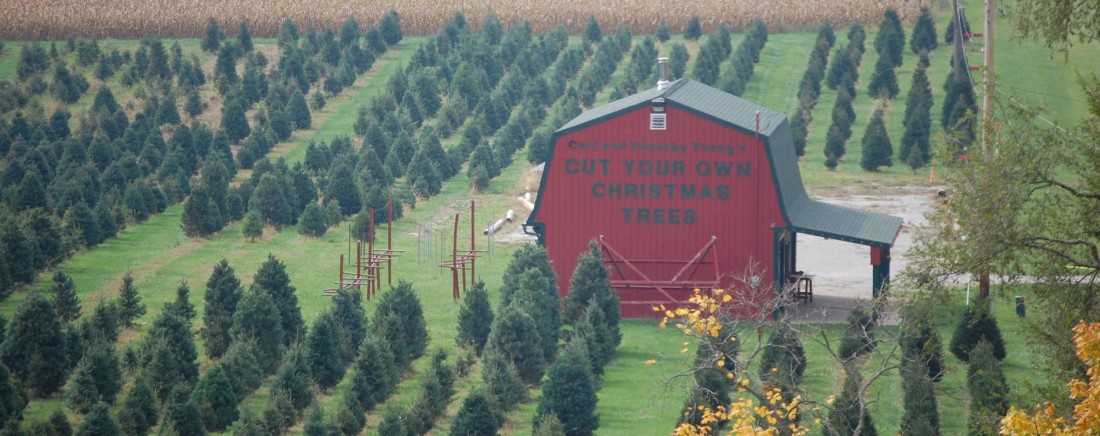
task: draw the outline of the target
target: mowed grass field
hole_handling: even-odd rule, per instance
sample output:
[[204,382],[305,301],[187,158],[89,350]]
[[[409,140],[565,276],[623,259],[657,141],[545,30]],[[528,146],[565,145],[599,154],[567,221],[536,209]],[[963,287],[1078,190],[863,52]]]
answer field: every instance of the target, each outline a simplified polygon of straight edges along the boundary
[[[126,229],[116,238],[72,258],[59,266],[75,279],[87,315],[101,299],[115,296],[123,275],[131,271],[150,313],[138,321],[147,324],[183,281],[189,284],[193,302],[201,312],[205,281],[220,258],[228,259],[246,286],[269,253],[285,262],[306,320],[310,323],[330,302],[320,291],[333,286],[338,273],[337,256],[348,251],[346,227],[334,228],[322,238],[305,238],[291,228],[276,231],[269,227],[260,241],[250,242],[241,236],[240,222],[207,239],[187,238],[180,229],[181,206]],[[442,194],[419,204],[392,227],[394,249],[405,251],[393,265],[393,278],[412,282],[423,303],[433,347],[453,349],[459,302],[452,300],[450,272],[438,269],[443,238],[449,246],[454,214],[461,214],[460,231],[469,230],[469,200],[477,201],[477,228],[515,208],[519,218],[505,232],[512,232],[527,213],[515,199],[538,182],[520,155],[483,193],[472,194],[464,172],[446,183]],[[693,353],[680,354],[685,339],[675,330],[660,330],[654,320],[625,320],[623,326],[624,339],[599,391],[600,434],[668,434],[677,419],[690,379],[674,377],[689,364]],[[1098,44],[1074,47],[1068,64],[1036,43],[1013,41],[1007,20],[1002,19],[998,39],[998,86],[1019,101],[1051,108],[1047,118],[1071,127],[1085,115],[1085,102],[1072,78],[1075,70],[1087,72],[1100,62]],[[848,155],[835,172],[825,170],[822,146],[836,92],[824,90],[814,116],[801,173],[812,194],[823,195],[849,190],[872,194],[880,187],[927,185],[927,171],[915,175],[899,163],[878,174],[859,170],[859,140],[876,104],[864,94],[877,55],[872,48],[876,28],[868,26],[867,51],[862,60],[853,139],[848,143]],[[326,141],[338,135],[354,136],[352,128],[359,106],[384,87],[386,81],[428,38],[412,36],[388,52],[354,86],[329,101],[325,109],[314,113],[314,129],[297,132],[269,154],[294,162],[302,159],[307,141]],[[796,93],[816,31],[781,33],[773,31],[743,97],[789,114],[796,103]],[[1043,377],[1031,369],[1038,357],[1031,354],[1023,338],[1023,322],[1012,315],[1008,294],[1002,291],[996,307],[1010,352],[1004,364],[1009,381],[1017,393]],[[966,418],[965,365],[947,357],[952,371],[940,386],[941,423],[944,434],[963,434]],[[880,432],[895,434],[900,426],[902,394],[896,371],[887,372],[871,394],[873,416]],[[823,347],[806,338],[811,363],[803,387],[815,399],[837,391],[839,369],[829,360]],[[487,282],[494,304],[505,266],[521,239],[501,237],[477,265],[478,277]],[[901,94],[889,107],[888,128],[895,147],[900,144],[902,115],[916,57],[907,50],[904,63],[897,71]],[[944,75],[948,70],[949,49],[942,46],[933,53],[930,76],[936,103],[933,112],[934,137],[940,134],[938,123]],[[504,434],[529,434],[538,392],[509,417]],[[948,340],[965,298],[960,294],[946,297],[938,322],[942,339]],[[435,431],[445,435],[466,391],[481,383],[478,369],[458,385],[459,393]],[[0,303],[0,314],[9,319],[27,294],[49,288],[48,274],[37,283]],[[8,42],[0,56],[0,80],[13,78],[21,42]],[[25,413],[28,419],[39,419],[64,406],[63,397],[31,403]],[[418,382],[410,376],[389,402],[405,404],[413,402]],[[244,406],[259,411],[267,400],[264,387],[247,399]],[[430,257],[419,231],[430,223],[436,230]],[[141,339],[143,326],[125,332],[122,347]],[[836,341],[840,328],[820,325],[823,336]],[[979,2],[969,1],[971,23],[978,25]],[[377,413],[369,414],[367,434],[373,434],[379,420]],[[102,41],[104,46],[134,47],[135,41]],[[938,10],[937,27],[941,37],[948,15]],[[846,44],[847,27],[837,27],[838,45]],[[197,50],[197,40],[180,40],[186,50]],[[980,52],[968,47],[972,64],[979,64]],[[489,242],[478,232],[477,241],[481,249]],[[95,88],[79,104],[88,105]],[[893,331],[887,326],[880,337],[889,337]],[[367,302],[368,317],[375,302]],[[1000,108],[1012,103],[1001,98]],[[460,236],[460,248],[469,244]]]

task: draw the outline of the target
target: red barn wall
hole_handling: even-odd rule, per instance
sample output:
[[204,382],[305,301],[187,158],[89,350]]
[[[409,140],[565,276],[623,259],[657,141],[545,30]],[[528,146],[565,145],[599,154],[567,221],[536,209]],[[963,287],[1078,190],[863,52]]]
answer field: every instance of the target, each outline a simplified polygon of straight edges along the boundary
[[[623,256],[632,260],[679,260],[678,264],[637,263],[652,280],[668,280],[715,235],[719,273],[727,277],[720,285],[729,286],[729,275],[743,272],[750,259],[758,263],[763,281],[770,282],[773,259],[773,227],[785,227],[763,140],[671,105],[667,106],[667,131],[649,131],[649,106],[558,136],[541,188],[536,220],[545,224],[544,242],[559,278],[560,293],[566,296],[578,255],[587,249],[587,244],[600,235]],[[651,305],[668,300],[654,289],[620,288],[624,316],[652,316]],[[693,275],[680,280],[713,280],[716,271],[706,264]],[[672,293],[678,300],[686,300],[691,291],[686,289]],[[637,280],[642,278],[628,274],[627,279]],[[612,269],[612,279],[621,279]]]

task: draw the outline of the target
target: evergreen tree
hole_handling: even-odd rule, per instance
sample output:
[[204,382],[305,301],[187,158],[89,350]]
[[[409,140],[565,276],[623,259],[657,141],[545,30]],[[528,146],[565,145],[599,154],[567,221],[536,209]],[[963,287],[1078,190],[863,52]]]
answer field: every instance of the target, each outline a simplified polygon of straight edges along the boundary
[[901,371],[904,400],[904,412],[902,417],[901,432],[903,436],[927,436],[939,435],[939,417],[933,381],[927,377],[925,365],[918,360],[907,359],[903,364]]
[[[25,428],[24,434],[39,436],[73,436],[73,430],[64,411],[60,409],[56,409],[49,417],[48,419],[30,422]],[[6,434],[15,435],[20,434],[15,432],[5,432]]]
[[62,324],[52,304],[36,293],[31,293],[19,305],[13,318],[7,327],[7,335],[0,347],[0,360],[28,390],[32,398],[44,398],[58,391],[65,383],[70,367],[66,338],[62,330]]
[[146,313],[146,308],[137,290],[133,284],[133,278],[131,272],[127,271],[123,278],[122,286],[119,291],[118,302],[118,317],[123,326],[128,327],[132,326],[134,320],[142,316]]
[[242,50],[246,53],[253,51],[253,40],[246,20],[241,20],[238,30],[237,39]]
[[268,433],[264,432],[263,424],[260,419],[255,416],[255,414],[248,410],[244,410],[241,414],[241,417],[234,426],[233,434],[236,436],[264,436]]
[[119,415],[119,424],[123,433],[127,435],[145,435],[159,420],[156,400],[148,385],[139,377],[128,392]]
[[225,37],[216,19],[211,17],[207,24],[205,35],[201,43],[202,50],[211,53],[217,52],[221,46],[221,40]]
[[452,423],[450,436],[494,436],[498,434],[499,422],[493,412],[489,398],[484,391],[478,390],[467,396]]
[[589,15],[584,34],[585,38],[585,42],[591,44],[596,44],[600,42],[602,38],[602,34],[600,26],[594,15]]
[[701,37],[702,33],[700,19],[697,15],[693,15],[689,20],[685,26],[683,34],[685,39],[691,41],[697,40]]
[[513,365],[524,382],[534,384],[540,380],[545,370],[546,362],[542,346],[543,341],[540,335],[538,327],[534,319],[519,306],[508,304],[494,321],[486,346],[485,353],[499,353]]
[[120,432],[118,425],[115,420],[110,414],[109,406],[105,403],[101,402],[92,407],[80,425],[75,432],[75,436],[118,436]]
[[200,412],[204,428],[209,431],[222,431],[239,418],[237,406],[238,402],[233,387],[221,366],[215,365],[201,378],[191,394],[191,401],[195,402]]
[[108,85],[101,86],[94,99],[91,110],[94,113],[99,113],[112,114],[121,108]]
[[81,335],[85,343],[89,343],[96,340],[102,340],[109,344],[115,343],[118,339],[119,331],[118,304],[113,300],[100,300],[90,318],[86,319],[81,325]]
[[291,95],[287,105],[287,113],[295,129],[310,129],[312,120],[309,108],[301,91],[296,88]]
[[890,64],[890,60],[884,56],[880,56],[876,62],[875,69],[868,87],[868,93],[871,97],[880,98],[894,99],[900,91],[897,82],[894,66]]
[[489,335],[494,316],[491,307],[487,291],[484,282],[479,280],[474,285],[466,294],[464,298],[464,303],[459,313],[457,343],[461,347],[470,347],[480,356]]
[[996,321],[990,312],[990,302],[986,300],[980,300],[967,306],[960,321],[953,334],[950,344],[950,351],[960,360],[964,362],[970,362],[970,354],[974,347],[982,340],[989,342],[993,349],[993,355],[998,360],[1003,360],[1006,356],[1004,341]]
[[954,157],[961,156],[976,139],[976,121],[977,107],[973,88],[968,75],[965,71],[967,67],[964,62],[956,62],[955,68],[962,72],[949,74],[945,86],[945,95],[941,123],[948,135],[948,147]]
[[339,328],[334,314],[330,311],[324,311],[314,322],[313,327],[310,331],[305,343],[310,368],[313,379],[320,387],[323,392],[338,383],[343,377],[347,365],[340,347]]
[[898,15],[896,11],[892,9],[887,9],[884,13],[884,18],[880,25],[879,32],[876,37],[875,44],[875,48],[881,57],[886,57],[894,68],[902,64],[905,44],[905,34]]
[[281,364],[276,372],[273,390],[285,390],[289,395],[295,411],[295,416],[311,404],[313,400],[313,392],[311,388],[311,375],[308,351],[303,347],[295,344],[288,348]]
[[236,398],[242,399],[259,387],[265,375],[264,370],[257,358],[258,350],[256,343],[250,340],[235,340],[226,351],[221,360],[216,364],[222,367],[233,388]]
[[318,405],[314,405],[307,414],[307,418],[303,426],[303,434],[307,436],[330,436],[330,430],[325,422],[323,410]]
[[422,150],[417,150],[406,168],[405,173],[406,182],[415,194],[420,197],[426,199],[438,194],[442,188],[442,175],[437,166],[433,164],[427,153]]
[[874,350],[876,346],[876,342],[873,334],[873,325],[872,316],[869,310],[863,307],[856,306],[852,308],[847,317],[847,325],[844,335],[841,340],[837,353],[842,360],[846,361],[862,355]]
[[348,288],[340,288],[333,297],[332,312],[335,319],[339,335],[339,344],[345,364],[350,363],[355,360],[357,352],[367,335],[367,319],[362,304],[362,295],[359,291]]
[[663,43],[667,42],[671,37],[669,29],[666,20],[662,19],[659,24],[655,32],[655,36],[657,40]]
[[249,239],[250,242],[254,242],[258,239],[262,237],[264,226],[262,217],[259,213],[253,211],[248,214],[242,227],[242,235]]
[[265,173],[260,178],[260,182],[252,192],[249,202],[249,213],[256,213],[263,218],[264,222],[280,228],[293,222],[293,212],[288,197],[287,187],[279,176],[269,173]]
[[383,340],[379,335],[373,335],[364,341],[358,357],[353,365],[353,371],[349,388],[349,394],[354,395],[358,403],[366,410],[371,410],[377,405],[382,403],[395,389],[399,380],[399,374],[390,345]]
[[507,267],[503,277],[503,282],[500,294],[501,301],[500,307],[506,306],[510,303],[512,296],[520,287],[520,279],[525,271],[530,268],[536,268],[547,278],[549,285],[553,286],[553,289],[546,289],[545,292],[557,294],[557,276],[550,264],[549,254],[544,247],[532,244],[527,244],[520,247],[514,254]]
[[771,334],[760,358],[760,370],[761,378],[776,384],[786,393],[800,384],[807,365],[807,359],[803,344],[798,337],[798,332],[792,328],[776,328]]
[[204,436],[207,432],[204,428],[202,414],[186,383],[179,383],[172,390],[164,406],[164,413],[161,428],[162,432],[173,432],[168,434]]
[[938,40],[934,21],[931,13],[928,7],[922,6],[918,17],[913,29],[910,41],[910,48],[915,55],[925,51],[930,51],[936,49],[938,45]]
[[150,388],[164,394],[169,393],[171,386],[180,382],[193,383],[198,377],[197,353],[193,340],[189,324],[174,314],[169,312],[161,311],[151,325],[148,331],[146,340],[141,353],[147,371],[151,371],[154,361],[159,358],[163,369],[160,375],[161,384],[150,383]]
[[185,281],[181,281],[177,288],[175,301],[166,303],[163,310],[171,312],[182,319],[189,323],[196,317],[197,313],[195,307],[190,301],[190,289]]
[[344,216],[349,216],[359,212],[363,207],[359,190],[355,184],[355,178],[353,174],[352,164],[343,161],[335,164],[329,173],[328,178],[328,182],[323,189],[326,203],[330,202],[334,200],[339,203],[341,212]]
[[880,166],[892,166],[893,146],[885,127],[883,117],[883,111],[880,106],[875,112],[866,130],[862,139],[862,156],[860,165],[866,171],[877,172]]
[[387,46],[391,46],[400,41],[403,37],[403,33],[398,14],[395,10],[389,10],[381,19],[378,25],[382,32],[383,38]]
[[227,134],[231,143],[238,143],[252,133],[246,116],[244,107],[238,99],[231,97],[222,110],[221,127]]
[[930,110],[933,104],[932,93],[927,74],[928,57],[926,52],[921,52],[920,57],[912,79],[912,84],[907,98],[904,122],[905,129],[899,150],[899,156],[905,158],[911,169],[916,170],[931,160],[930,144],[931,126]]
[[[411,284],[402,280],[397,286],[382,294],[375,312],[376,316],[372,330],[383,335],[389,343],[395,355],[395,360],[400,367],[405,367],[413,360],[422,356],[427,346],[429,339],[421,303]],[[397,325],[391,320],[386,320],[387,316],[392,314],[398,320]]]
[[994,346],[983,338],[973,348],[970,352],[970,365],[967,372],[968,388],[971,397],[968,424],[969,435],[997,435],[1001,421],[1008,410],[1008,400],[1009,388],[998,357],[994,354]]
[[328,219],[322,207],[316,203],[309,203],[304,210],[298,224],[298,233],[305,236],[315,237],[320,237],[324,235],[327,230],[328,224]]
[[599,426],[599,417],[596,412],[597,400],[595,383],[586,362],[562,357],[549,370],[533,423],[537,428],[546,414],[554,414],[564,425],[567,435],[592,435]]
[[486,349],[482,359],[482,378],[486,386],[486,392],[493,406],[494,411],[499,418],[504,416],[504,413],[518,406],[519,402],[526,399],[526,390],[524,383],[514,365],[503,352],[490,349]]
[[11,374],[5,365],[0,364],[0,427],[10,422],[19,422],[22,418],[22,412],[26,404],[26,402],[11,378]]
[[98,392],[95,386],[95,380],[90,365],[87,360],[82,359],[76,368],[72,376],[71,387],[68,392],[67,405],[73,410],[79,413],[88,413],[92,406],[102,401]]
[[83,413],[87,412],[92,406],[101,401],[113,404],[117,394],[121,388],[122,376],[117,356],[107,344],[92,344],[85,352],[73,375],[73,387],[70,392],[69,403],[73,408]]
[[164,101],[159,104],[156,116],[157,124],[162,125],[167,124],[172,125],[176,125],[180,124],[181,120],[176,103],[176,96],[174,92],[169,91],[164,97]]
[[912,305],[905,308],[903,315],[903,334],[900,341],[904,357],[909,360],[919,361],[925,368],[925,377],[933,381],[940,381],[945,374],[942,346],[942,342],[937,332],[936,327],[931,317],[930,311],[918,305]]
[[67,324],[79,318],[81,313],[81,304],[77,294],[75,284],[70,277],[62,271],[59,270],[53,273],[51,291],[54,296],[53,303],[59,319],[62,323]]
[[266,292],[270,295],[278,310],[283,332],[283,345],[289,345],[300,338],[304,339],[306,331],[304,322],[298,304],[296,289],[292,286],[284,263],[269,253],[267,260],[260,267],[253,279],[253,286]]
[[556,294],[551,295],[544,291],[550,287],[547,278],[533,267],[524,272],[520,282],[520,288],[514,295],[509,305],[517,307],[532,317],[535,323],[544,358],[549,364],[556,352],[561,326],[558,298]]
[[[870,415],[867,401],[864,396],[861,376],[857,368],[851,365],[845,365],[845,371],[846,375],[841,393],[832,404],[832,409],[829,414],[825,434],[834,434],[872,436],[878,434]],[[829,428],[834,433],[829,433]]]
[[611,286],[609,280],[610,272],[603,263],[603,257],[598,244],[594,241],[590,241],[588,251],[581,254],[578,258],[578,263],[573,275],[570,280],[570,292],[563,305],[564,316],[567,322],[571,322],[581,316],[590,300],[594,299],[600,307],[606,322],[606,327],[612,338],[611,348],[617,347],[621,341],[622,336],[619,327],[621,306],[619,296]]
[[207,356],[213,358],[220,357],[229,346],[231,340],[230,329],[234,323],[234,316],[238,304],[242,298],[242,291],[239,279],[235,277],[234,271],[226,259],[222,259],[208,279],[204,296],[203,328],[201,332],[204,342]]
[[214,71],[214,76],[218,85],[218,89],[221,94],[226,96],[230,94],[230,87],[238,82],[239,78],[236,71],[237,63],[237,54],[235,49],[231,44],[226,44],[217,50],[217,56]]
[[282,349],[284,342],[283,326],[280,318],[279,311],[270,294],[257,287],[253,287],[240,301],[233,316],[233,324],[230,332],[235,341],[246,340],[254,340],[257,347],[256,359],[268,374],[276,368],[282,356]]

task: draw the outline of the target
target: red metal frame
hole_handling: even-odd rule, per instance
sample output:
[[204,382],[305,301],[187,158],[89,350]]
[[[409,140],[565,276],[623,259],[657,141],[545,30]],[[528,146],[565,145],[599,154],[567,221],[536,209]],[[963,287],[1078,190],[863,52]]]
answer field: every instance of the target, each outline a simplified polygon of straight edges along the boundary
[[[392,262],[394,258],[401,254],[404,250],[394,250],[392,246],[392,232],[393,204],[391,198],[387,203],[387,245],[385,249],[375,249],[374,242],[375,228],[372,210],[368,215],[368,240],[367,249],[364,253],[361,233],[356,244],[356,258],[354,271],[345,271],[344,255],[340,254],[339,273],[339,279],[336,283],[339,288],[354,288],[360,292],[365,285],[367,301],[381,288],[381,269],[386,268],[387,287],[392,284]],[[329,295],[335,293],[335,289],[329,289],[324,294]]]
[[[476,260],[484,250],[476,250],[475,227],[476,208],[475,202],[471,201],[470,206],[471,217],[470,222],[470,249],[460,252],[457,247],[458,237],[459,214],[455,214],[452,247],[452,253],[449,260],[443,260],[438,267],[450,269],[452,274],[452,297],[456,300],[460,298],[461,293],[467,291],[467,282],[466,273],[469,269],[471,283],[475,281],[476,265]],[[461,271],[461,282],[459,277]]]
[[[610,282],[613,288],[642,288],[655,289],[670,302],[679,302],[665,289],[689,289],[702,288],[711,289],[719,287],[720,279],[717,252],[715,248],[717,237],[712,235],[708,241],[689,259],[685,261],[677,260],[627,259],[608,243],[604,235],[600,235],[598,240],[606,263],[611,265],[619,279],[612,278]],[[635,264],[643,264],[678,265],[682,263],[681,267],[669,280],[656,280],[651,278]],[[711,265],[714,270],[714,281],[698,280],[681,280],[681,277],[693,277],[700,267],[705,264]],[[628,269],[643,280],[629,280],[624,272],[623,267]],[[711,261],[704,261],[709,253]]]

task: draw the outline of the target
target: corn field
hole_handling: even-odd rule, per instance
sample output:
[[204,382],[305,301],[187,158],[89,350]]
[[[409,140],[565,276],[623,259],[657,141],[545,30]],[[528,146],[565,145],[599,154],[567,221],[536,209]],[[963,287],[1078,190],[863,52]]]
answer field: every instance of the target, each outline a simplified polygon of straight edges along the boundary
[[312,25],[319,28],[337,27],[349,17],[355,17],[362,26],[372,26],[391,8],[399,13],[406,34],[432,34],[457,11],[462,11],[473,26],[493,11],[505,23],[527,20],[537,32],[561,24],[573,35],[582,32],[589,16],[595,16],[607,32],[619,24],[625,24],[636,34],[651,34],[664,19],[673,33],[680,33],[691,15],[700,16],[704,33],[723,22],[734,31],[745,29],[752,20],[761,19],[774,31],[815,28],[827,20],[840,27],[855,22],[877,24],[886,8],[895,8],[903,19],[916,17],[919,6],[933,1],[877,0],[598,0],[562,1],[534,0],[454,0],[432,1],[370,0],[252,0],[100,0],[88,1],[66,0],[0,0],[0,39],[35,40],[82,38],[198,37],[202,34],[210,17],[216,18],[224,29],[233,30],[242,19],[247,21],[253,35],[263,37],[274,36],[283,20],[290,18],[300,26]]

